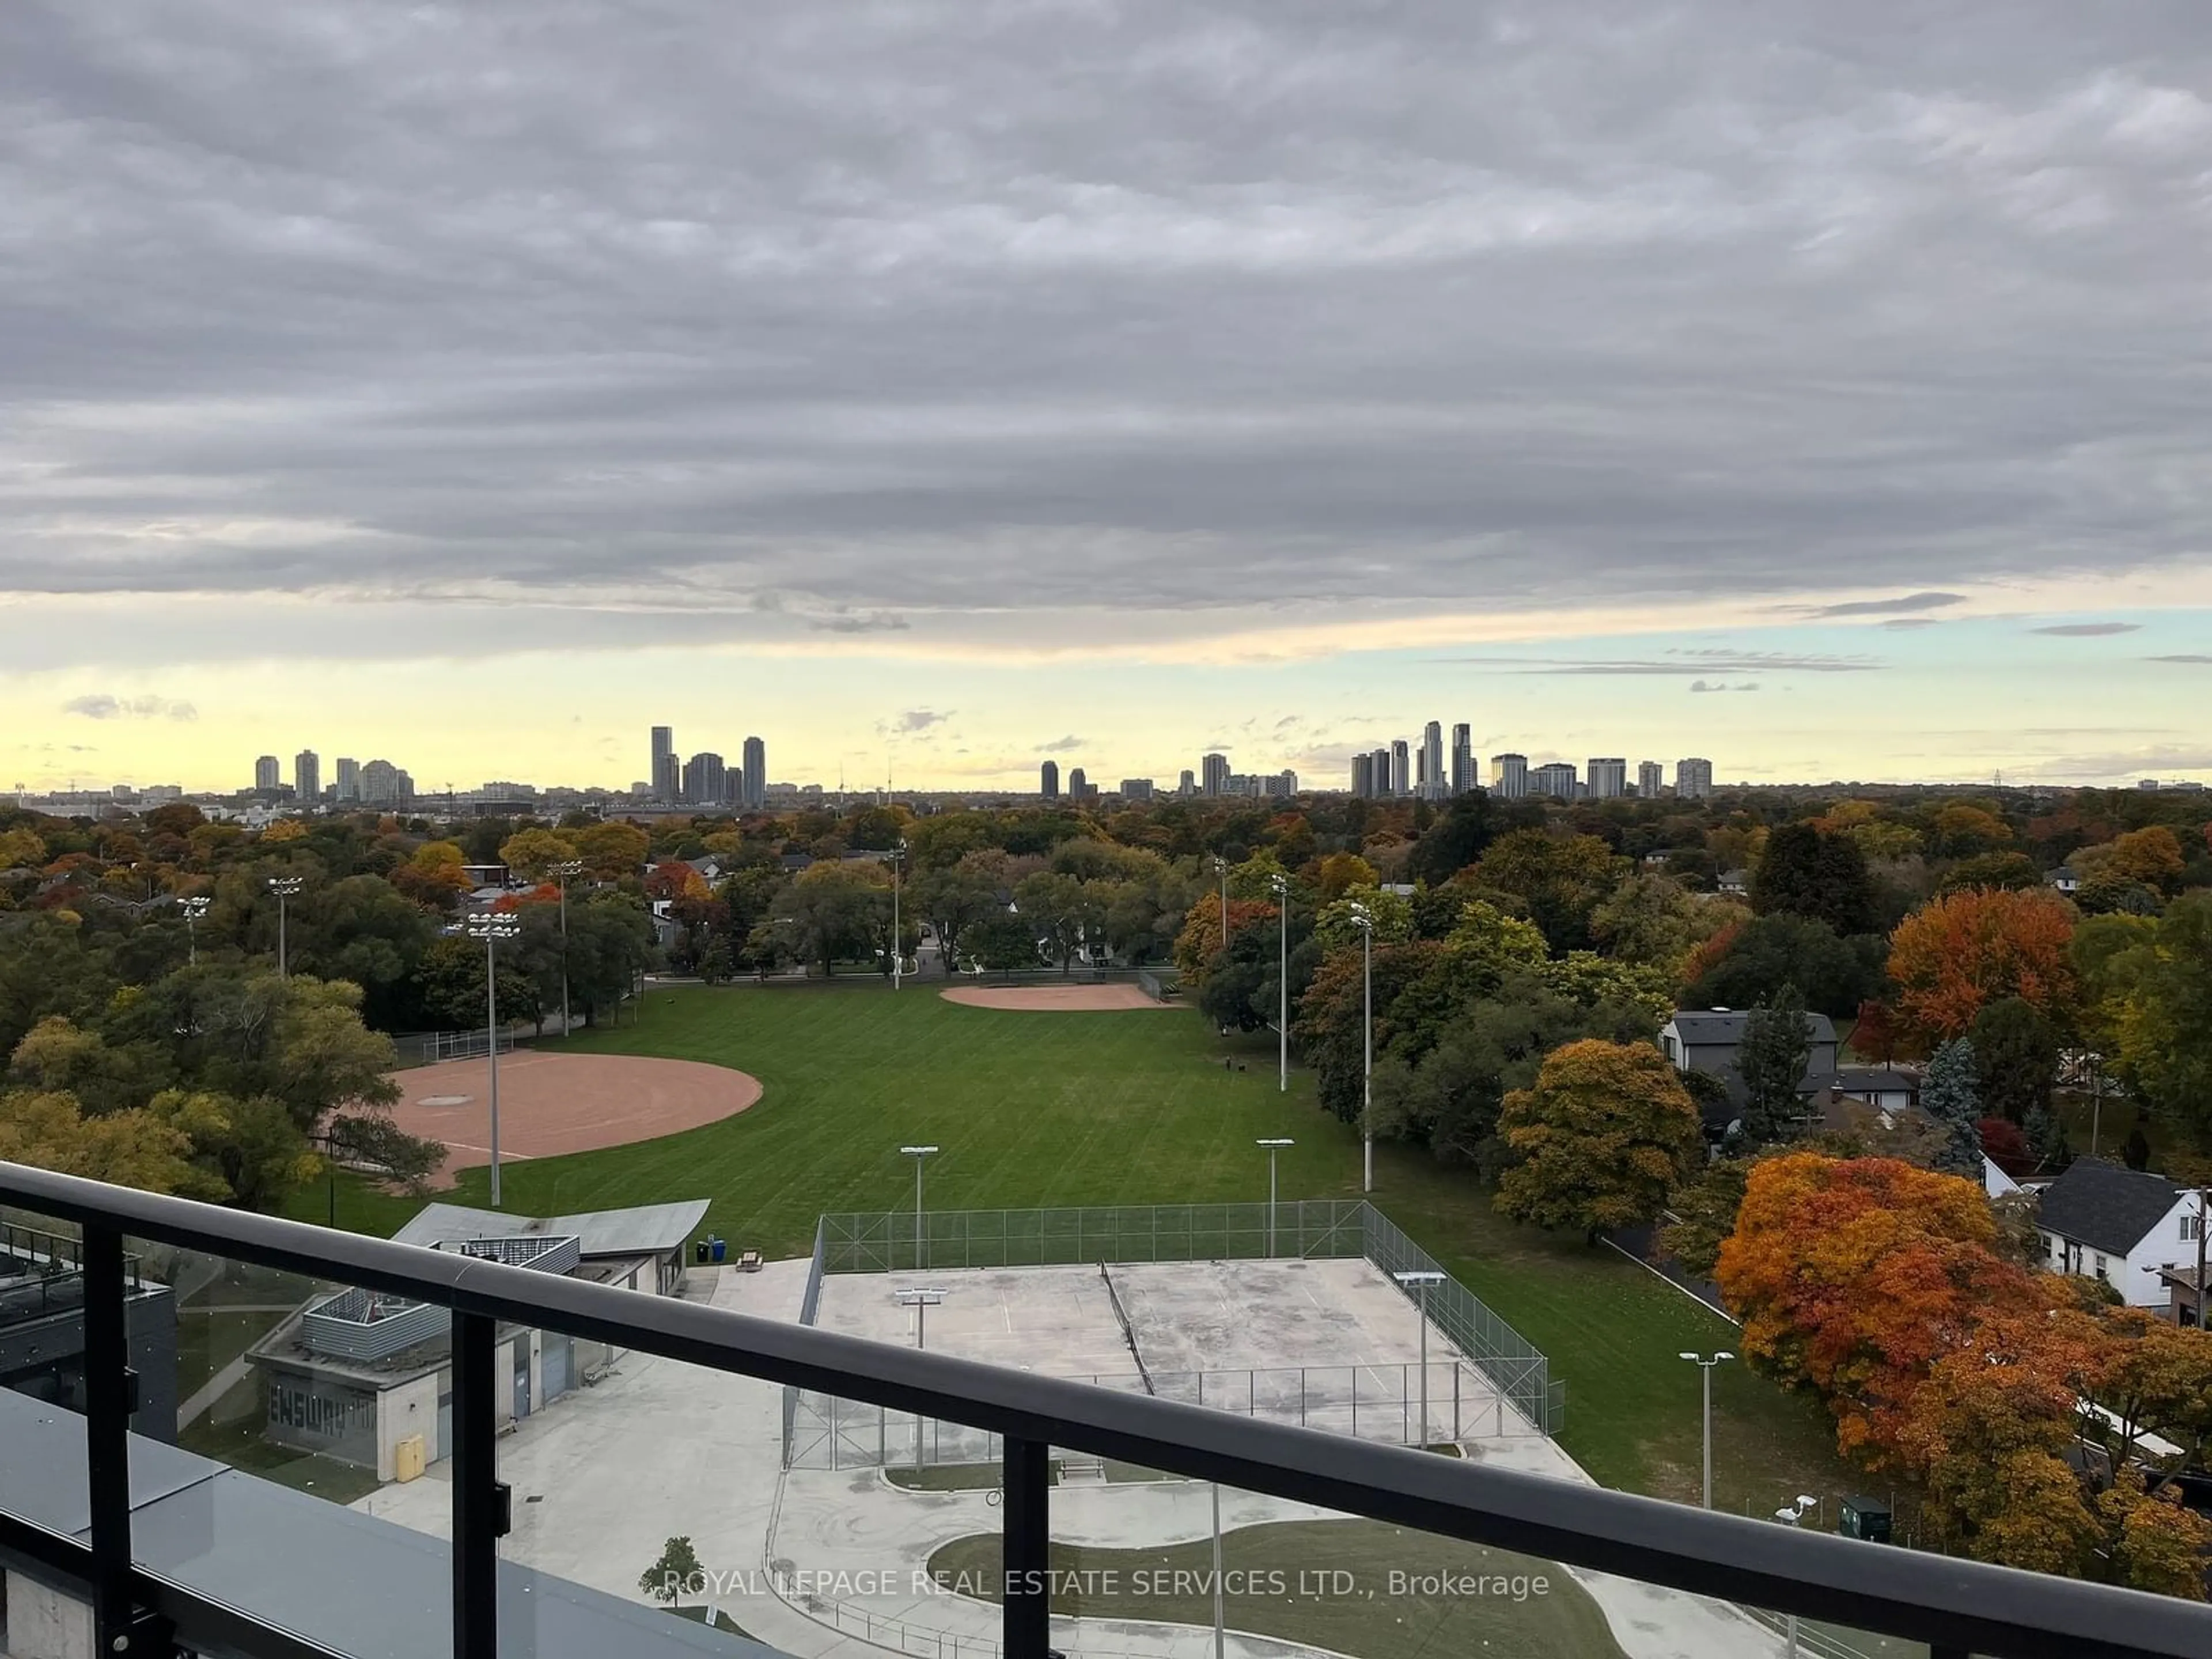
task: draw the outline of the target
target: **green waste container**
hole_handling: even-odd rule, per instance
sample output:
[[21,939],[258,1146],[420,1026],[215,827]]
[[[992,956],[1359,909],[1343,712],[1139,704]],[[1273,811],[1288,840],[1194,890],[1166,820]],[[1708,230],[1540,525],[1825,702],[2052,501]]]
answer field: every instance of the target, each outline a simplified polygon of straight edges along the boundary
[[1844,1499],[1840,1506],[1838,1530],[1842,1535],[1868,1541],[1893,1542],[1893,1516],[1889,1504],[1867,1497],[1850,1497]]

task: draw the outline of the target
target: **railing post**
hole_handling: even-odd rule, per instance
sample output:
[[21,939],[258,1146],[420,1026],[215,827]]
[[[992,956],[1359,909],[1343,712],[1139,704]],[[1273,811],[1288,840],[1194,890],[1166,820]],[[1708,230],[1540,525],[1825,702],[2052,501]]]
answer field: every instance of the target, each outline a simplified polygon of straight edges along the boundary
[[495,1321],[487,1316],[456,1310],[452,1320],[454,1440],[453,1482],[452,1603],[453,1659],[497,1659],[497,1540],[507,1530],[503,1490],[497,1480],[495,1354]]
[[111,1226],[87,1226],[79,1258],[83,1278],[84,1382],[86,1410],[87,1487],[94,1581],[94,1606],[96,1648],[103,1655],[155,1654],[165,1650],[155,1632],[142,1622],[132,1605],[130,1585],[132,1562],[131,1483],[127,1435],[135,1405],[136,1376],[130,1367],[122,1234]]
[[1002,1561],[1004,1570],[1002,1620],[1003,1650],[1007,1659],[1043,1659],[1049,1648],[1050,1615],[1049,1446],[1043,1443],[1010,1436],[1004,1441]]

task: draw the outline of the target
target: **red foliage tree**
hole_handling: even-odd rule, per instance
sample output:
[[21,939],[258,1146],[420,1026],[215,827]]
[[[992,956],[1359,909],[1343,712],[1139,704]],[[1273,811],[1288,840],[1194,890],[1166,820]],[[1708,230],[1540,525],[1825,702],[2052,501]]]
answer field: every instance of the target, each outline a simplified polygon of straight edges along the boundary
[[1933,1042],[1964,1035],[1984,1004],[2015,995],[2062,1023],[2076,986],[2069,952],[2075,916],[2068,901],[2047,890],[1970,889],[1938,897],[1905,918],[1893,934],[1889,972],[1898,988],[1897,1008],[1908,1031]]

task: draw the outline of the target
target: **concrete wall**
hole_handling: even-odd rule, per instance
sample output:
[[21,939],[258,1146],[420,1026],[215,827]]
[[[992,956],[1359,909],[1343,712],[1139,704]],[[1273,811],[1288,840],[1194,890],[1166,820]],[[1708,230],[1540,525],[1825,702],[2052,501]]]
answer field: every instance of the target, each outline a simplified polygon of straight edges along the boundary
[[0,1628],[0,1659],[93,1659],[94,1650],[92,1610],[88,1603],[51,1588],[12,1570],[5,1574],[5,1625]]
[[[45,1318],[0,1328],[0,1384],[81,1411],[82,1407],[82,1316],[81,1310],[65,1310]],[[176,1433],[177,1392],[177,1320],[173,1295],[165,1287],[155,1287],[149,1294],[130,1297],[125,1305],[131,1365],[139,1373],[140,1409],[131,1428],[151,1438],[173,1443]]]

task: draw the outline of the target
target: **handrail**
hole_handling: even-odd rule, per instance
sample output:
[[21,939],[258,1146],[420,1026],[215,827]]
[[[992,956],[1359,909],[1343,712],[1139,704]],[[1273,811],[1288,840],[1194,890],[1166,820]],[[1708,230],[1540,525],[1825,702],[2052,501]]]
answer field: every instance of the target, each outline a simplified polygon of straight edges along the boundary
[[0,1163],[0,1199],[84,1224],[408,1295],[469,1314],[604,1340],[683,1362],[945,1419],[1036,1445],[1065,1447],[1620,1577],[1928,1643],[1937,1658],[1968,1651],[2011,1659],[2197,1659],[2212,1651],[2212,1608],[2153,1595],[1828,1536],[1644,1498],[1028,1373],[662,1297]]

